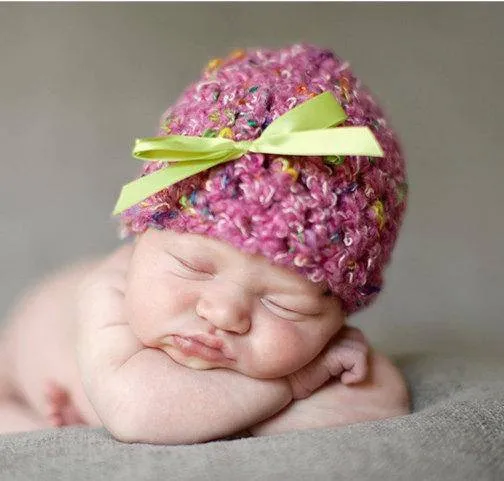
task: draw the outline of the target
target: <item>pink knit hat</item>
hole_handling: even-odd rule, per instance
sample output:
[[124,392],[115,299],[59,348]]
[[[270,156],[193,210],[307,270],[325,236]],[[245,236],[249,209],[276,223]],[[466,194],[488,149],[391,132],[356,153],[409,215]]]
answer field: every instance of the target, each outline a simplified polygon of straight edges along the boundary
[[[315,283],[326,282],[331,291],[341,299],[343,308],[348,315],[370,304],[382,287],[382,272],[390,257],[406,207],[407,184],[404,160],[396,137],[379,107],[351,71],[348,64],[329,51],[309,45],[294,45],[280,50],[263,50],[235,51],[226,58],[211,60],[200,81],[188,87],[173,107],[169,108],[162,117],[158,136],[177,135],[230,138],[237,141],[256,139],[272,121],[301,103],[325,91],[333,92],[348,117],[342,126],[369,126],[384,152],[384,157],[350,156],[295,156],[248,153],[238,159],[211,168],[166,188],[121,213],[121,237],[141,233],[150,227],[205,235],[228,243],[245,252],[262,254],[275,264],[293,269]],[[144,163],[143,176],[167,166],[166,161]]]

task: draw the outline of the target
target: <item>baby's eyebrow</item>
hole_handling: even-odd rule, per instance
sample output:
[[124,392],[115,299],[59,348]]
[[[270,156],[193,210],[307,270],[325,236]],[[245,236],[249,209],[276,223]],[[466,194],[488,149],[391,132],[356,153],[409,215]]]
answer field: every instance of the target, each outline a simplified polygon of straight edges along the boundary
[[278,271],[273,274],[275,278],[275,284],[280,285],[285,288],[288,292],[297,293],[302,296],[309,298],[328,295],[332,293],[327,283],[328,282],[313,283],[304,279],[293,279],[292,274],[283,272],[278,272]]
[[207,270],[213,270],[215,266],[212,256],[205,256],[200,252],[195,254],[191,251],[188,252],[186,251],[176,249],[172,249],[172,251],[168,250],[168,253],[177,259],[191,265],[196,264],[197,267],[206,269]]
[[310,304],[310,305],[314,306],[319,302],[323,292],[323,290],[316,290],[310,289],[301,283],[293,282],[289,277],[276,277],[273,281],[264,283],[268,289],[279,293],[283,296],[286,295],[294,298],[300,303]]
[[[200,267],[209,270],[221,267],[223,262],[227,259],[230,264],[233,265],[233,260],[228,258],[227,253],[222,253],[218,248],[208,243],[202,247],[199,239],[188,237],[184,239],[179,238],[168,247],[168,251],[175,256],[179,256],[189,263],[195,263]],[[268,261],[268,266],[259,266],[260,274],[257,278],[268,288],[276,290],[280,289],[286,293],[292,293],[303,298],[308,302],[320,296],[325,296],[331,293],[325,282],[318,285],[316,290],[312,291],[303,285],[304,280],[293,279],[288,273],[268,270],[268,267],[275,268]]]

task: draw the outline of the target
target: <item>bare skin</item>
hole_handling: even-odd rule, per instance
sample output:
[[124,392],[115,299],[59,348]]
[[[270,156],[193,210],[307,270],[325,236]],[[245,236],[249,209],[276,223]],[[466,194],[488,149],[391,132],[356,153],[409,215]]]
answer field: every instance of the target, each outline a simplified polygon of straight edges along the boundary
[[66,269],[44,280],[38,285],[26,293],[10,313],[0,337],[0,356],[3,361],[0,365],[0,432],[29,431],[73,423],[63,415],[68,407],[61,403],[65,395],[77,409],[86,424],[97,426],[102,425],[83,391],[75,354],[76,332],[76,302],[78,287],[84,277],[97,266],[97,261],[90,261]]
[[[312,361],[307,363],[304,356],[299,361],[280,351],[276,371],[250,355],[246,342],[246,333],[232,333],[236,327],[214,325],[208,332],[220,334],[223,339],[239,339],[241,344],[228,343],[242,361],[230,366],[220,365],[221,361],[197,360],[183,352],[174,352],[174,346],[159,344],[161,333],[153,317],[150,329],[142,329],[126,316],[128,295],[126,287],[135,285],[129,269],[133,246],[126,246],[104,261],[85,263],[60,273],[44,282],[25,298],[13,312],[0,344],[1,366],[5,366],[0,373],[0,432],[23,431],[71,424],[104,425],[120,440],[171,444],[206,441],[248,429],[254,435],[274,434],[294,429],[342,425],[365,420],[383,418],[406,414],[409,408],[408,394],[402,376],[386,357],[370,350],[360,331],[339,326],[329,342],[319,351],[315,341],[305,353]],[[217,323],[218,314],[209,303],[196,307],[202,319],[211,318]],[[237,310],[236,300],[244,298],[240,290],[226,299]],[[93,292],[103,293],[109,289],[109,297],[96,301]],[[278,324],[262,321],[267,329],[277,329]],[[239,284],[237,277],[223,277],[224,281]],[[281,333],[295,340],[296,330]],[[245,408],[252,399],[261,399],[261,403]],[[320,295],[307,285],[308,295]],[[168,412],[164,408],[168,400],[172,409]],[[265,335],[276,331],[258,330]],[[121,407],[122,418],[115,415]],[[190,404],[199,395],[199,403]],[[212,406],[208,412],[200,406]],[[173,384],[181,387],[174,393]],[[131,407],[141,405],[140,412]],[[178,425],[180,430],[166,428]],[[78,364],[76,346],[80,354]]]

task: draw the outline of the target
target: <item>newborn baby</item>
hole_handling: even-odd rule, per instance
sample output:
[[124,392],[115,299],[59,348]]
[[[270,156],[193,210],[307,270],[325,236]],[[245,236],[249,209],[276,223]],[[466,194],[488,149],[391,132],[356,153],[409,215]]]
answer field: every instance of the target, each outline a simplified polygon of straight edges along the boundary
[[[246,255],[221,242],[195,235],[149,230],[133,244],[126,244],[103,261],[80,266],[58,275],[38,287],[17,310],[2,352],[10,375],[3,379],[4,391],[12,395],[1,403],[0,430],[6,432],[72,424],[105,425],[119,440],[170,444],[206,441],[248,430],[253,435],[273,434],[295,429],[334,426],[408,413],[408,394],[400,372],[382,355],[370,351],[359,329],[345,327],[339,301],[319,286],[286,269],[270,265],[264,257]],[[80,373],[73,349],[78,345]],[[74,319],[79,319],[79,333]]]
[[133,154],[146,161],[142,176],[124,187],[114,212],[121,214],[122,235],[135,238],[105,259],[81,264],[42,283],[14,312],[0,348],[0,432],[80,423],[105,426],[118,440],[170,444],[200,442],[247,432],[254,435],[279,433],[294,429],[334,426],[408,413],[408,395],[403,377],[386,357],[371,350],[361,332],[347,325],[348,316],[371,303],[381,289],[383,268],[389,260],[405,208],[405,166],[398,144],[382,113],[345,63],[329,51],[296,44],[280,51],[255,50],[234,52],[224,60],[211,61],[201,80],[187,89],[177,103],[163,115],[159,137],[138,140]]

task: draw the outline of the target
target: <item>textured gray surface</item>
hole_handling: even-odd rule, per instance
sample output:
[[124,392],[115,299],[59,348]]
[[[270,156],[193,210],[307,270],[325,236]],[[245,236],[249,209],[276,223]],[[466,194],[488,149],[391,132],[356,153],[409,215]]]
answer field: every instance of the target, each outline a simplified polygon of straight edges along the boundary
[[407,154],[411,190],[409,211],[386,281],[386,288],[376,305],[356,318],[372,339],[388,352],[424,349],[452,350],[499,349],[504,330],[501,305],[504,270],[502,207],[504,203],[502,148],[502,113],[504,109],[504,43],[502,33],[503,4],[244,3],[229,4],[215,3],[193,4],[0,4],[0,143],[2,147],[0,191],[0,319],[15,295],[30,281],[47,271],[84,255],[107,251],[116,244],[114,222],[108,217],[121,186],[137,172],[138,163],[129,156],[134,137],[153,135],[158,118],[188,82],[195,80],[208,60],[242,46],[281,46],[299,39],[330,47],[347,59],[380,100],[400,133]]
[[44,431],[0,437],[0,481],[57,480],[81,481],[102,479],[128,481],[167,479],[171,481],[208,480],[228,481],[241,480],[352,480],[389,481],[393,480],[496,481],[504,479],[504,368],[502,359],[474,358],[423,354],[401,358],[400,363],[412,387],[415,413],[395,419],[357,424],[339,429],[312,430],[271,437],[242,439],[189,446],[155,446],[138,444],[130,445],[118,443],[102,430],[77,428]]

